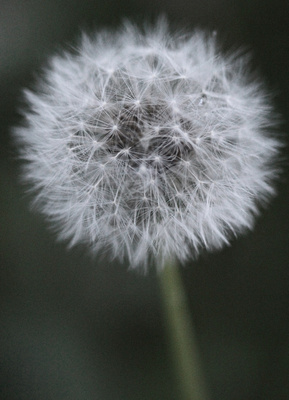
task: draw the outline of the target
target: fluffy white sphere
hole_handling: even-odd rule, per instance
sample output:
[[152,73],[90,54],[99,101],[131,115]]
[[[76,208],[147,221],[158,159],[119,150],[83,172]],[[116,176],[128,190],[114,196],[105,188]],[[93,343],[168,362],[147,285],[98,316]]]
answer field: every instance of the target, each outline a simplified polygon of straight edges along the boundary
[[273,193],[272,181],[277,172],[273,166],[279,143],[270,133],[275,119],[266,93],[260,83],[248,78],[246,58],[235,54],[224,56],[218,52],[214,36],[197,31],[186,35],[171,35],[163,22],[156,27],[143,32],[130,25],[115,33],[101,32],[90,37],[84,34],[76,52],[66,52],[52,58],[39,84],[37,92],[25,91],[29,110],[24,112],[26,124],[16,130],[15,135],[20,144],[22,156],[27,160],[24,176],[36,190],[36,203],[57,229],[61,239],[69,239],[71,244],[85,243],[95,252],[107,248],[112,256],[122,259],[127,256],[131,267],[146,266],[149,260],[155,259],[160,267],[171,256],[183,261],[197,255],[201,249],[213,250],[227,243],[230,237],[252,227],[259,204],[267,200]]

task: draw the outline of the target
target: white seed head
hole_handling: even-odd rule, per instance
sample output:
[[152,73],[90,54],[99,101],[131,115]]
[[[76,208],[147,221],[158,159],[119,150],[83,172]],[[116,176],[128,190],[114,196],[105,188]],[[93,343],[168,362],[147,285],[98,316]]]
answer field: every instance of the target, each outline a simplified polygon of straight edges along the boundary
[[240,55],[221,55],[216,44],[215,36],[198,31],[185,35],[171,35],[165,23],[159,21],[157,27],[143,32],[131,25],[115,33],[101,32],[93,36],[83,35],[76,52],[66,52],[52,58],[36,93],[31,91],[24,92],[30,109],[24,113],[26,124],[14,131],[26,163],[24,175],[36,191],[36,204],[58,230],[60,238],[69,239],[71,244],[85,243],[95,252],[107,248],[112,256],[122,259],[127,257],[131,267],[145,266],[154,259],[160,267],[170,257],[175,257],[182,262],[197,255],[203,249],[211,250],[222,247],[232,236],[252,227],[260,203],[267,201],[274,192],[272,182],[276,175],[274,163],[280,142],[272,136],[275,120],[266,92],[259,83],[248,77],[247,59]]

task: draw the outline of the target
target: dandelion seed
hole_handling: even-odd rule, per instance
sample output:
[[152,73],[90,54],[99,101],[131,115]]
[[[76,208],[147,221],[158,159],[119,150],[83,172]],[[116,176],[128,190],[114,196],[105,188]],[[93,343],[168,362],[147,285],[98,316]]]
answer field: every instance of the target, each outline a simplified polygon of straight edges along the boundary
[[215,34],[210,35],[199,31],[183,36],[171,35],[165,23],[159,22],[158,26],[144,32],[130,25],[112,34],[101,32],[91,37],[83,35],[76,53],[66,52],[51,59],[37,93],[25,92],[30,111],[25,112],[26,125],[15,130],[21,153],[26,162],[24,178],[32,183],[37,193],[35,203],[57,230],[61,239],[69,239],[71,244],[86,243],[95,253],[106,248],[115,257],[122,260],[127,256],[131,267],[145,266],[154,258],[160,266],[172,256],[183,262],[190,257],[196,257],[202,249],[213,250],[228,244],[230,237],[251,228],[261,203],[265,203],[275,192],[272,185],[277,173],[274,165],[280,142],[272,136],[275,118],[266,93],[259,82],[248,79],[246,58],[234,55],[221,55],[216,44]]

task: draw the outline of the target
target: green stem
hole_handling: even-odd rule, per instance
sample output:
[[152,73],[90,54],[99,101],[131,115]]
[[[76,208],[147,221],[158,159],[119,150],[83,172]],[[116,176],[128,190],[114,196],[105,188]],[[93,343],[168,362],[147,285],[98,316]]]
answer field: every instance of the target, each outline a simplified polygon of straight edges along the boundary
[[170,260],[165,266],[163,271],[159,274],[160,278],[162,297],[168,332],[176,374],[181,394],[180,400],[208,400],[209,398],[205,386],[200,365],[198,350],[196,343],[194,332],[188,308],[186,301],[183,287],[177,263]]

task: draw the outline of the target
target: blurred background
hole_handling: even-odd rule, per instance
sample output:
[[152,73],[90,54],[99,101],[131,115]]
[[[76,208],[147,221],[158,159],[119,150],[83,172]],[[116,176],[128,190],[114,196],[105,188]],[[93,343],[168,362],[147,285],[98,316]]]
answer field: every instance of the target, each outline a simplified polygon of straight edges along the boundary
[[[32,87],[37,72],[51,53],[74,42],[81,30],[117,26],[125,17],[137,21],[152,20],[162,12],[174,26],[199,27],[217,30],[226,48],[245,46],[253,52],[253,65],[258,67],[269,88],[276,93],[275,107],[284,118],[279,130],[288,138],[289,94],[289,2],[280,0],[109,0],[0,0],[0,178],[1,183],[0,204],[0,398],[4,400],[178,400],[168,353],[160,302],[158,280],[154,270],[145,276],[127,270],[127,266],[102,260],[91,260],[82,248],[67,252],[65,244],[56,243],[54,234],[50,233],[42,217],[29,211],[29,200],[19,182],[19,166],[10,135],[10,127],[20,122],[18,111],[21,87]],[[232,242],[232,246],[217,253],[205,255],[197,262],[188,263],[182,270],[191,312],[195,325],[206,377],[213,400],[262,400],[289,399],[289,285],[288,162],[285,162],[285,171],[278,185],[278,195],[258,220],[254,232]],[[288,158],[288,147],[283,154]]]

